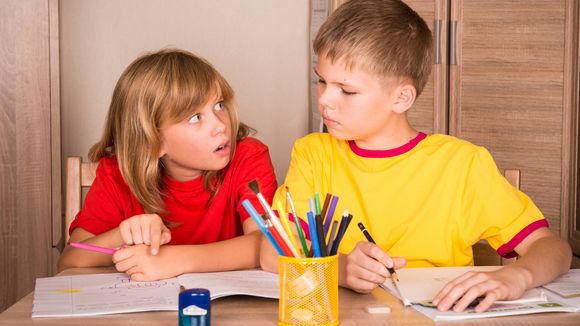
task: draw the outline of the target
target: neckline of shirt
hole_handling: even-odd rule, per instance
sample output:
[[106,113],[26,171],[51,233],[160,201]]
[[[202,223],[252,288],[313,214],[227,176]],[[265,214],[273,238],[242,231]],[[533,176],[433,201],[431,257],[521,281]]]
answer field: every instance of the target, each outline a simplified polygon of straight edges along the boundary
[[408,152],[417,146],[422,140],[426,138],[426,134],[422,132],[418,132],[417,136],[415,137],[405,144],[399,147],[391,149],[385,150],[370,150],[361,148],[356,145],[355,141],[348,141],[349,146],[353,153],[359,156],[367,158],[385,158],[398,156]]

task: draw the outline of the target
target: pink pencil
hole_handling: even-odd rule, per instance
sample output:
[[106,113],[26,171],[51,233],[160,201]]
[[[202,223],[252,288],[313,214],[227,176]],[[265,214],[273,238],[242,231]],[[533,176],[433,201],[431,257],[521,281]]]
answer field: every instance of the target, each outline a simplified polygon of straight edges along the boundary
[[115,249],[107,248],[89,244],[74,242],[69,242],[68,244],[72,247],[98,252],[111,255],[116,251]]

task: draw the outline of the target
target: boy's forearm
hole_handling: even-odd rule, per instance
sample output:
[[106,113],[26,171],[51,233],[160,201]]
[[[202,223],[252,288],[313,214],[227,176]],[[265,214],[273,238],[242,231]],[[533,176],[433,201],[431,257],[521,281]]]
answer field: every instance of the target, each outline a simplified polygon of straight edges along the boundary
[[256,231],[251,233],[234,238],[218,242],[200,245],[188,245],[174,246],[177,256],[183,264],[183,268],[182,273],[193,272],[203,272],[224,271],[256,268],[260,266],[259,256],[261,231]]
[[572,256],[571,249],[568,243],[554,235],[552,236],[541,238],[533,243],[526,254],[522,256],[512,264],[505,267],[513,270],[521,268],[527,272],[523,273],[527,279],[526,282],[528,289],[543,285],[551,281],[555,278],[567,272],[570,267]]

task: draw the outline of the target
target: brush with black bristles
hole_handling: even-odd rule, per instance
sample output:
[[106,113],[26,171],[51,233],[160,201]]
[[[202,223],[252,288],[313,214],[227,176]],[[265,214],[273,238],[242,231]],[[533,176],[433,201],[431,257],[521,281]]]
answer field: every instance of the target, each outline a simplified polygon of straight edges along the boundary
[[281,236],[285,243],[291,251],[295,258],[300,256],[297,250],[292,244],[289,238],[289,235],[285,232],[281,223],[264,197],[260,192],[258,183],[255,179],[248,183],[248,187],[255,193],[260,203],[266,212],[275,229]]

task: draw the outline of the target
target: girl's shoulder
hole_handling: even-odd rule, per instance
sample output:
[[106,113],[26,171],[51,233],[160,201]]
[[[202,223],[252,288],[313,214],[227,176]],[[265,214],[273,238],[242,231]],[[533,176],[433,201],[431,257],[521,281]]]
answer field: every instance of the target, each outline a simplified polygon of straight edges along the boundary
[[256,138],[251,137],[247,137],[237,142],[235,156],[242,156],[254,154],[258,153],[267,152],[269,147]]

